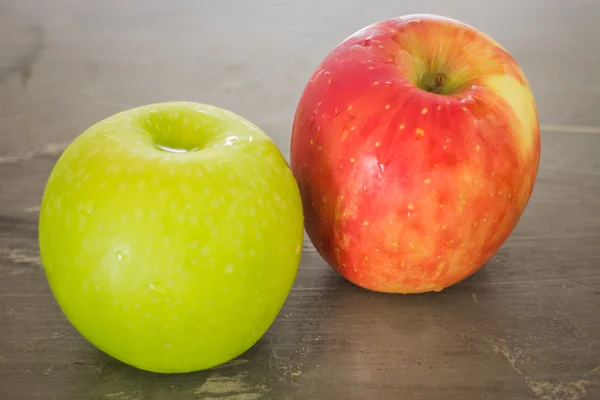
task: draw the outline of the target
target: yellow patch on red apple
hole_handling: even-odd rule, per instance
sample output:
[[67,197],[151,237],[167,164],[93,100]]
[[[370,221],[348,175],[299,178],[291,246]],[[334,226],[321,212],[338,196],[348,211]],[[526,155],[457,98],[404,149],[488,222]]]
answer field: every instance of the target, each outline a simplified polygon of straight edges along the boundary
[[493,75],[481,79],[481,85],[487,87],[506,103],[516,117],[513,124],[513,131],[522,144],[524,154],[530,154],[538,139],[538,131],[539,127],[536,108],[533,96],[529,87],[518,81],[512,75]]

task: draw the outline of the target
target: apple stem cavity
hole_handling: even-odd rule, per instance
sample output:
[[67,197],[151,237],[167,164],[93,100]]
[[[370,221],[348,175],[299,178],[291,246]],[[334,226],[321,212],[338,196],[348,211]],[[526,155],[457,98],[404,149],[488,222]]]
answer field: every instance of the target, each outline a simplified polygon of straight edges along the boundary
[[431,93],[440,94],[444,94],[446,89],[445,85],[447,81],[447,77],[444,73],[429,73],[422,75],[419,81],[419,86],[424,90]]

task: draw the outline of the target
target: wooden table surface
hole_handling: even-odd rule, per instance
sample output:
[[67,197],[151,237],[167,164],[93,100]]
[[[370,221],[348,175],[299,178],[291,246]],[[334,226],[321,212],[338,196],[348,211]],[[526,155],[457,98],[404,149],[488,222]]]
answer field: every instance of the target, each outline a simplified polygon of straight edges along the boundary
[[[250,2],[186,1],[30,1],[4,0],[0,7],[0,400],[58,399],[65,400],[225,399],[229,400],[356,399],[430,400],[434,399],[559,400],[600,399],[600,95],[600,2],[593,0],[552,0],[373,2],[362,0],[262,0]],[[530,80],[539,106],[542,129],[542,162],[535,191],[521,222],[503,247],[478,274],[440,293],[420,295],[381,295],[358,289],[335,274],[306,242],[298,277],[283,310],[262,340],[235,361],[209,371],[175,376],[150,374],[122,364],[96,350],[71,327],[55,304],[40,265],[37,241],[37,222],[40,199],[50,171],[64,147],[89,125],[117,111],[151,102],[183,99],[210,103],[228,108],[256,122],[273,137],[287,158],[292,116],[301,91],[312,70],[324,55],[352,32],[376,20],[414,12],[438,13],[461,19],[493,35],[517,58]]]

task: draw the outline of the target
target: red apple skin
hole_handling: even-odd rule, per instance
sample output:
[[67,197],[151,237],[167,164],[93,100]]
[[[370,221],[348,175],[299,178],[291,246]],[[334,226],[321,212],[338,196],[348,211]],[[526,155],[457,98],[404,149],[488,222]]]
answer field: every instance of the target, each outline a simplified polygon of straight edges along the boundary
[[[354,284],[373,291],[396,293],[419,293],[441,290],[461,281],[481,268],[503,244],[518,222],[530,198],[537,175],[540,155],[539,123],[535,101],[524,73],[508,52],[490,37],[463,23],[435,15],[411,15],[379,22],[364,28],[341,43],[321,62],[303,91],[294,119],[291,143],[291,166],[299,184],[305,213],[305,229],[316,249],[329,265]],[[437,94],[422,89],[413,83],[422,71],[445,73],[449,93]]]

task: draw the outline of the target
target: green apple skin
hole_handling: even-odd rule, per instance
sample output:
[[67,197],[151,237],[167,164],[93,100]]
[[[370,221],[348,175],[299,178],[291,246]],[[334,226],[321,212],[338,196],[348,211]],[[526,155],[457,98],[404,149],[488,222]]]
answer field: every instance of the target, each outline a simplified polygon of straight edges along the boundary
[[180,373],[207,369],[231,360],[251,348],[269,329],[289,295],[298,270],[304,233],[302,206],[298,186],[286,161],[273,141],[257,126],[230,111],[210,105],[186,102],[173,102],[147,105],[118,113],[92,126],[75,139],[58,160],[50,176],[43,196],[39,224],[39,241],[41,257],[50,288],[58,304],[71,324],[93,345],[118,360],[140,369],[160,373]]

